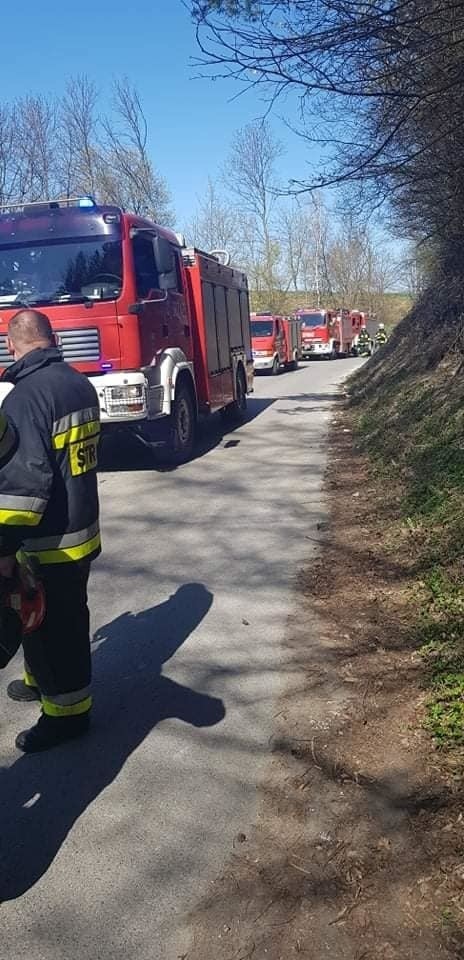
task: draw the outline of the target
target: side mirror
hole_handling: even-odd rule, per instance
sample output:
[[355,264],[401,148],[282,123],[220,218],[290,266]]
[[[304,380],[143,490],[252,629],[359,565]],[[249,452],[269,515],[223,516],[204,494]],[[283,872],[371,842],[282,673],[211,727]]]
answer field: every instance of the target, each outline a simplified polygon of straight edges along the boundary
[[154,246],[155,258],[159,279],[159,286],[162,291],[166,292],[177,287],[177,280],[175,260],[175,255],[170,243],[164,238],[157,236],[154,239]]
[[164,238],[156,235],[153,242],[154,244],[154,250],[157,269],[160,276],[171,273],[174,268],[174,254],[170,243]]
[[159,276],[159,283],[160,289],[166,292],[177,287],[177,278],[176,273],[173,268],[169,273],[161,274]]

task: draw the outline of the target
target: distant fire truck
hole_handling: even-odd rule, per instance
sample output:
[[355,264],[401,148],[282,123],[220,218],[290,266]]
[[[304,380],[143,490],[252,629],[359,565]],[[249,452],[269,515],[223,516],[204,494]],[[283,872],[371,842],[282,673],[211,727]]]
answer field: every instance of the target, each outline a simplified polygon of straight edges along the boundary
[[311,359],[315,357],[323,357],[329,359],[333,359],[351,354],[354,348],[361,323],[361,314],[344,308],[336,310],[317,308],[301,308],[293,315],[301,322],[302,348],[302,356],[306,359]]
[[279,373],[282,368],[297,369],[299,360],[301,356],[301,324],[296,318],[292,318],[273,315],[266,313],[252,313],[251,318],[252,346],[255,371],[267,371],[274,375]]

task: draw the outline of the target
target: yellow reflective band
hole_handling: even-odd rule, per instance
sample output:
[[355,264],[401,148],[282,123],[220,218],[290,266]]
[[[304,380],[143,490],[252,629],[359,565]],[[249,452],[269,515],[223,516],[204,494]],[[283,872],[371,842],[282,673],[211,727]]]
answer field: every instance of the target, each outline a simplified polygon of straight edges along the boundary
[[43,514],[35,511],[12,509],[0,509],[0,524],[20,526],[18,525],[34,526],[39,524],[42,518]]
[[69,456],[70,468],[72,476],[78,476],[96,468],[98,459],[97,457],[98,437],[87,439],[83,442],[73,444],[69,446]]
[[97,419],[77,426],[72,427],[65,431],[52,437],[52,444],[55,449],[62,449],[69,444],[82,441],[90,437],[97,436],[100,432],[100,423]]
[[66,717],[79,715],[87,712],[91,709],[92,703],[92,697],[90,696],[74,704],[66,705],[59,705],[50,700],[45,697],[42,697],[42,709],[44,714],[53,717]]
[[77,546],[64,548],[59,548],[47,550],[27,550],[28,556],[35,556],[41,564],[50,564],[77,561],[84,558],[99,548],[101,544],[100,532],[98,534],[89,540]]
[[29,687],[33,687],[37,688],[37,683],[33,675],[30,673],[25,669],[24,671],[23,678],[25,685]]

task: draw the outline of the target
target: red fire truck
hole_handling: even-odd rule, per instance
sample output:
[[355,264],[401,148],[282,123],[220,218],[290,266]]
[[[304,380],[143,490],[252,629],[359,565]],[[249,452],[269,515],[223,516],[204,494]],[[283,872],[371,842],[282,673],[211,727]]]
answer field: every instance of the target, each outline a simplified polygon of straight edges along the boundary
[[302,336],[302,355],[304,359],[311,359],[315,357],[324,357],[328,359],[334,359],[340,356],[349,355],[352,351],[361,325],[358,321],[359,313],[355,318],[350,311],[344,308],[336,310],[328,310],[321,308],[301,308],[293,315],[300,321]]
[[192,455],[198,416],[220,410],[243,416],[246,406],[246,394],[252,391],[253,373],[247,280],[242,271],[222,264],[214,256],[184,247],[174,233],[138,216],[128,214],[113,206],[98,206],[91,197],[11,206],[0,211],[0,368],[13,362],[7,351],[6,334],[9,318],[22,306],[37,307],[48,314],[65,359],[91,379],[99,397],[103,430],[130,430],[147,445],[166,444],[171,459],[181,463]]
[[279,373],[282,367],[289,369],[297,369],[299,360],[301,356],[301,323],[294,318],[273,315],[266,313],[251,313],[252,352],[255,371],[267,371],[274,375]]

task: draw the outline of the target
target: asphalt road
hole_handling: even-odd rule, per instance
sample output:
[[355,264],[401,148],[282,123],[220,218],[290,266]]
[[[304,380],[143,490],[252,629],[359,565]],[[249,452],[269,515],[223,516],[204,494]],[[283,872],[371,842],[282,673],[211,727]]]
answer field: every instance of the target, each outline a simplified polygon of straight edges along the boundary
[[12,704],[4,694],[7,681],[18,674],[19,659],[2,674],[0,741],[0,960],[176,960],[187,913],[203,895],[232,848],[234,837],[254,821],[259,783],[268,762],[276,700],[283,685],[296,682],[285,645],[294,581],[302,564],[315,555],[314,536],[325,511],[320,486],[326,459],[326,432],[340,382],[360,361],[306,364],[295,372],[257,378],[248,423],[224,436],[216,418],[204,429],[199,457],[174,471],[155,468],[138,450],[114,450],[100,476],[105,553],[94,566],[91,599],[94,632],[95,720],[92,737],[40,756],[21,756],[14,748],[15,733],[34,722],[38,706]]

